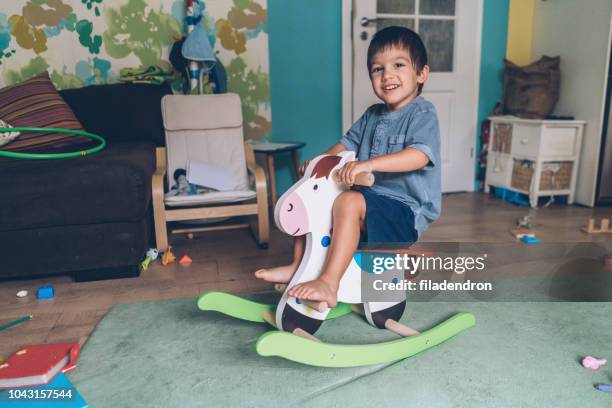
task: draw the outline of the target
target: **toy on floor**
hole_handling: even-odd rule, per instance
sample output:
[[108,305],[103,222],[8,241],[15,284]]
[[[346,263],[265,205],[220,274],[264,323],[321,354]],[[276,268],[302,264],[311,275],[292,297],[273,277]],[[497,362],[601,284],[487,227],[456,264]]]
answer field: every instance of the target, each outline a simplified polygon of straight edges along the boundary
[[192,258],[187,255],[183,255],[179,261],[179,265],[180,264],[184,266],[187,266],[191,264],[192,262]]
[[585,357],[582,361],[582,365],[584,368],[588,368],[594,370],[596,370],[603,366],[607,363],[607,359],[599,359],[589,355]]
[[161,262],[163,266],[166,266],[176,260],[176,257],[172,251],[172,247],[170,245],[162,255]]
[[534,236],[530,236],[526,235],[520,238],[520,241],[527,244],[537,244],[541,242],[539,239]]
[[601,233],[612,233],[612,228],[610,218],[606,217],[603,217],[600,222],[600,227],[598,228],[595,227],[595,218],[589,218],[588,222],[587,227],[583,227],[582,230],[583,231],[590,234]]
[[0,388],[10,388],[32,386],[46,384],[54,378],[60,371],[66,372],[76,367],[76,362],[80,353],[80,347],[79,343],[74,342],[70,343],[44,344],[38,344],[23,346],[3,363],[0,367]]
[[2,326],[0,326],[0,331],[2,331],[14,326],[18,325],[27,321],[31,320],[33,317],[32,315],[28,315],[23,317],[6,324]]
[[535,238],[536,235],[534,231],[520,228],[515,228],[517,229],[511,229],[510,231],[511,235],[515,237],[519,242],[522,238],[526,237],[530,237]]
[[[289,296],[286,289],[299,283],[317,278],[324,264],[331,241],[332,209],[335,198],[348,187],[335,181],[335,172],[347,162],[355,160],[354,152],[342,152],[336,156],[321,155],[310,162],[303,177],[278,200],[275,209],[275,221],[280,230],[293,236],[306,235],[305,251],[301,262],[289,285],[276,285],[284,292],[277,306],[260,304],[220,292],[203,293],[198,300],[199,309],[220,312],[233,317],[256,322],[267,322],[279,330],[264,333],[257,341],[256,350],[261,356],[278,356],[304,364],[328,367],[348,367],[383,363],[406,358],[444,342],[462,331],[475,325],[474,315],[467,313],[459,313],[429,330],[420,333],[398,322],[405,308],[405,300],[398,302],[361,302],[361,254],[357,252],[340,282],[338,294],[339,305],[330,310],[325,303],[307,302]],[[353,311],[362,314],[371,325],[383,329],[388,329],[400,335],[410,337],[377,344],[344,345],[324,343],[312,336],[324,321],[349,314]],[[366,175],[366,185],[373,182],[371,175]]]
[[147,252],[146,254],[146,258],[141,262],[140,267],[141,272],[142,272],[146,271],[151,262],[156,260],[157,259],[159,255],[158,251],[154,248],[150,248]]
[[47,286],[38,288],[37,293],[37,298],[40,300],[51,299],[55,296],[54,287],[51,285]]
[[527,215],[516,219],[516,224],[518,228],[530,230],[534,228],[534,225],[532,221],[532,217],[531,215]]
[[612,393],[612,384],[598,384],[596,387],[597,390],[608,393]]

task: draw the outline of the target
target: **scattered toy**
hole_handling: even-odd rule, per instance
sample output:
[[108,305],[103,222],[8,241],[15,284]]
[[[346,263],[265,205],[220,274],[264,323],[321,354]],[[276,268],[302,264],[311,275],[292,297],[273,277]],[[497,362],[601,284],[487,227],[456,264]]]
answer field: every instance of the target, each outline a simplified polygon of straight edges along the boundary
[[6,366],[0,372],[0,388],[5,388],[26,387],[49,383],[61,370],[67,366],[75,365],[80,352],[80,347],[79,343],[74,342],[70,343],[46,344],[37,344],[24,346],[11,356],[5,361]]
[[[535,221],[536,216],[534,211],[530,211],[529,214],[515,219],[515,228],[510,229],[510,233],[518,240],[523,240],[524,237],[528,237],[530,241],[537,240],[536,236],[535,225]],[[522,241],[528,243],[538,243],[539,239],[538,242],[530,242]]]
[[532,230],[525,229],[521,228],[517,228],[515,229],[511,229],[510,232],[517,240],[519,240],[524,237],[531,237],[535,238],[535,232]]
[[537,238],[534,236],[522,236],[524,237],[520,238],[520,241],[527,244],[539,244],[541,241]]
[[146,256],[146,258],[141,262],[140,267],[141,272],[146,271],[150,263],[158,258],[159,254],[156,248],[151,248],[147,251]]
[[0,332],[9,328],[25,322],[32,319],[33,316],[32,315],[28,315],[23,317],[9,323],[2,326],[0,326]]
[[582,365],[584,368],[588,368],[594,370],[596,370],[607,363],[607,359],[599,359],[589,355],[585,357],[582,361]]
[[183,255],[179,261],[179,264],[186,266],[191,264],[192,262],[192,258],[191,258],[187,255]]
[[16,296],[20,298],[22,298],[28,296],[28,291],[26,290],[21,290],[17,292]]
[[163,253],[161,260],[162,266],[166,266],[176,260],[176,256],[173,254],[171,245],[169,246],[167,250]]
[[582,230],[583,231],[590,234],[597,233],[612,233],[612,228],[610,224],[610,218],[605,217],[600,220],[600,227],[597,229],[595,226],[595,218],[589,218],[587,225],[587,228],[583,227]]
[[38,288],[37,293],[37,298],[40,300],[48,299],[52,299],[54,296],[54,287],[51,285],[47,286]]
[[612,393],[612,385],[610,384],[598,384],[596,387],[597,390],[608,393]]
[[150,257],[152,261],[154,261],[158,258],[159,254],[156,248],[151,248],[146,252],[147,257]]
[[533,229],[534,225],[531,221],[531,217],[530,215],[526,215],[526,216],[516,219],[516,224],[519,228],[524,229],[529,229],[527,230]]

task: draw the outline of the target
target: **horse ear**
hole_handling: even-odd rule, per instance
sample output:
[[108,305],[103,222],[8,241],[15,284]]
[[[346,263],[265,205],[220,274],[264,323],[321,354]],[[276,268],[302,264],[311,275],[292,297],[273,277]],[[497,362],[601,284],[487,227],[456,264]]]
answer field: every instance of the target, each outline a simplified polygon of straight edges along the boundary
[[353,151],[343,151],[337,154],[342,157],[342,158],[339,164],[340,165],[342,166],[348,162],[356,160],[355,159],[355,152]]
[[328,156],[324,154],[322,155],[317,156],[310,161],[304,173],[304,178],[308,178],[312,176],[312,172],[317,163],[323,158]]

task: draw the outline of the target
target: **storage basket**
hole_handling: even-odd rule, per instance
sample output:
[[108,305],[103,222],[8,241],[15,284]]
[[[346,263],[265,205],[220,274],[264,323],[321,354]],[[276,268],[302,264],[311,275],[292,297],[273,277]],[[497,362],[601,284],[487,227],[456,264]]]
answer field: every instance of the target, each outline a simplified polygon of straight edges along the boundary
[[570,189],[573,166],[573,162],[545,162],[542,169],[540,181],[540,190],[565,190]]
[[[542,164],[542,170],[540,176],[540,191],[553,190],[569,190],[571,183],[571,179],[573,167],[573,162],[546,162]],[[530,191],[531,183],[533,177],[535,162],[527,160],[520,160],[514,159],[511,183],[511,187],[519,190]]]
[[497,152],[509,154],[511,150],[511,145],[513,124],[497,123],[494,126],[493,138],[492,149],[493,152]]

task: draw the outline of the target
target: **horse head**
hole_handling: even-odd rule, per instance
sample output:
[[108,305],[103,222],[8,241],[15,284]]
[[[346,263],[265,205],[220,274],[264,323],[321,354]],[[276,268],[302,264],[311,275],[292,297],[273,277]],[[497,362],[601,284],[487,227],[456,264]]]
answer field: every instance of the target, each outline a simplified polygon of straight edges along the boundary
[[355,160],[355,152],[344,151],[336,155],[320,155],[313,159],[309,164],[302,178],[280,197],[275,208],[275,221],[280,230],[292,236],[300,236],[321,228],[329,228],[331,223],[331,212],[334,200],[346,187],[336,182],[333,176],[334,172],[344,166],[346,162]]

